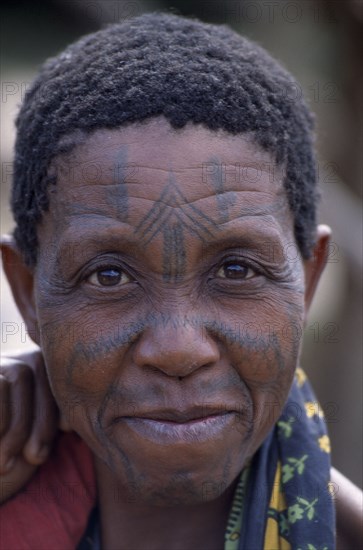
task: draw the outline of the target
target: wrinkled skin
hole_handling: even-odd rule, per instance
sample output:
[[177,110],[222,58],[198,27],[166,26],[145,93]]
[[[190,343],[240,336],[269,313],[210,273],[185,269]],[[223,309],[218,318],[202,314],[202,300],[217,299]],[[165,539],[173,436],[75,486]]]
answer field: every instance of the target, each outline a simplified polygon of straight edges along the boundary
[[[298,360],[305,314],[324,264],[328,234],[318,235],[316,253],[312,260],[303,262],[295,244],[292,217],[282,185],[283,171],[276,168],[270,155],[260,150],[248,136],[234,136],[191,125],[174,131],[163,118],[115,130],[99,130],[53,164],[52,169],[57,175],[57,184],[50,193],[50,207],[39,227],[39,254],[27,306],[23,308],[29,327],[42,348],[52,389],[62,415],[89,446],[95,455],[101,500],[107,500],[102,487],[113,486],[121,502],[134,504],[147,511],[151,507],[197,507],[229,494],[228,501],[239,473],[274,425],[287,398]],[[146,416],[148,411],[159,409],[178,410],[213,406],[221,411],[234,411],[225,427],[215,436],[168,442],[140,435],[121,419],[126,416]]]

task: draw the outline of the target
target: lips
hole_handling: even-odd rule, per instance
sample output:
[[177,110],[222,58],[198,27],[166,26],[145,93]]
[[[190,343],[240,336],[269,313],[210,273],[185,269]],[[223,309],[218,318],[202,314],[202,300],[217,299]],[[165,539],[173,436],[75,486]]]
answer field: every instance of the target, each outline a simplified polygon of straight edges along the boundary
[[[226,405],[209,405],[196,406],[181,410],[182,409],[172,408],[156,410],[140,411],[133,411],[132,414],[126,414],[121,417],[122,418],[140,418],[152,420],[176,423],[184,423],[213,416],[225,415],[225,414],[233,412],[238,412],[236,408],[230,407],[226,407]],[[121,418],[119,417],[116,420],[117,421]]]
[[[182,422],[166,419],[154,419],[142,417],[125,417],[121,419],[117,425],[127,426],[130,431],[143,441],[147,440],[158,445],[179,445],[202,444],[209,441],[215,441],[224,437],[227,432],[230,431],[236,420],[236,413],[231,412],[199,417],[194,416],[200,413],[193,413],[194,417],[189,420]],[[168,415],[170,419],[172,415]]]
[[240,407],[230,402],[210,403],[180,407],[172,407],[169,402],[167,408],[144,407],[140,409],[119,410],[111,422],[109,435],[113,438],[129,436],[131,433],[136,439],[134,444],[138,441],[143,443],[147,440],[157,445],[179,445],[202,444],[223,439],[231,434],[234,428],[238,428],[244,415]]

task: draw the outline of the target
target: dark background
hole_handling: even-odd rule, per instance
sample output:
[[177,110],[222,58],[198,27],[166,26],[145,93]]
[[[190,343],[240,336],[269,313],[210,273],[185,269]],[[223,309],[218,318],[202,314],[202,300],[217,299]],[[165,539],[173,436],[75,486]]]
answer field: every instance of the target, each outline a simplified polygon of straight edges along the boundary
[[[142,12],[159,10],[186,15],[193,15],[205,21],[226,24],[262,45],[295,75],[317,120],[319,164],[319,177],[323,196],[319,219],[333,228],[333,242],[326,271],[306,329],[302,363],[310,378],[326,414],[333,450],[333,464],[362,488],[362,290],[361,283],[362,261],[362,217],[361,213],[362,175],[361,153],[362,147],[362,75],[360,68],[362,61],[363,3],[359,0],[297,0],[185,1],[166,2],[103,0],[45,0],[41,2],[3,2],[1,9],[1,81],[2,87],[1,110],[1,141],[2,145],[1,168],[1,231],[9,231],[12,226],[8,205],[14,132],[13,120],[25,90],[41,63],[81,35],[98,29],[105,24],[127,19]],[[2,311],[2,351],[29,346],[29,340],[9,295],[7,285],[2,279],[3,306]]]

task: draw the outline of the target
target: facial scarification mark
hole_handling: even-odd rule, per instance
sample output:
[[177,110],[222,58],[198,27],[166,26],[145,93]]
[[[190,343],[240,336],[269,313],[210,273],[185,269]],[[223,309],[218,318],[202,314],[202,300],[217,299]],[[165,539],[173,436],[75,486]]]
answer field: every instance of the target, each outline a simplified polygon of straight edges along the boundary
[[127,222],[128,216],[128,192],[126,182],[127,177],[129,173],[127,162],[127,146],[123,146],[119,150],[114,160],[115,160],[113,178],[115,185],[110,188],[107,193],[107,202],[116,209],[118,218],[123,222]]
[[135,229],[135,233],[146,239],[145,244],[148,244],[159,232],[164,231],[167,226],[171,227],[178,223],[186,230],[197,236],[203,241],[209,237],[213,237],[213,231],[218,231],[218,225],[211,216],[207,215],[194,205],[190,204],[177,185],[174,174],[170,171],[168,182],[152,208],[147,213]]
[[163,253],[163,280],[168,281],[176,282],[185,274],[185,266],[186,256],[185,252],[183,228],[180,222],[178,222],[171,226],[167,226],[163,231],[164,238]]
[[223,176],[222,165],[217,158],[213,157],[208,161],[209,164],[213,164],[215,168],[211,174],[211,182],[215,192],[216,196],[217,206],[221,223],[226,223],[229,219],[228,205],[232,199],[223,193],[225,192],[223,181]]
[[158,199],[136,227],[135,232],[138,236],[144,239],[145,245],[149,244],[161,231],[164,239],[163,260],[163,277],[165,281],[175,282],[181,279],[185,272],[186,255],[184,233],[189,232],[204,242],[212,237],[219,229],[218,225],[212,217],[206,214],[194,205],[190,204],[179,188],[173,173],[170,170],[168,181]]

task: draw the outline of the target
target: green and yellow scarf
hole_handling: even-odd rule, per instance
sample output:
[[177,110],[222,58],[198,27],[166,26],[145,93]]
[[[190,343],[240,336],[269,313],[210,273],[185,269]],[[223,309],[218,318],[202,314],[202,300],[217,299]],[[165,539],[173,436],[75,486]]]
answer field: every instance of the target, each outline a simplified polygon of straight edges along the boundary
[[322,411],[301,368],[298,368],[289,397],[279,421],[254,458],[250,466],[243,471],[236,489],[226,530],[224,550],[335,550],[335,513],[330,487],[330,444]]

